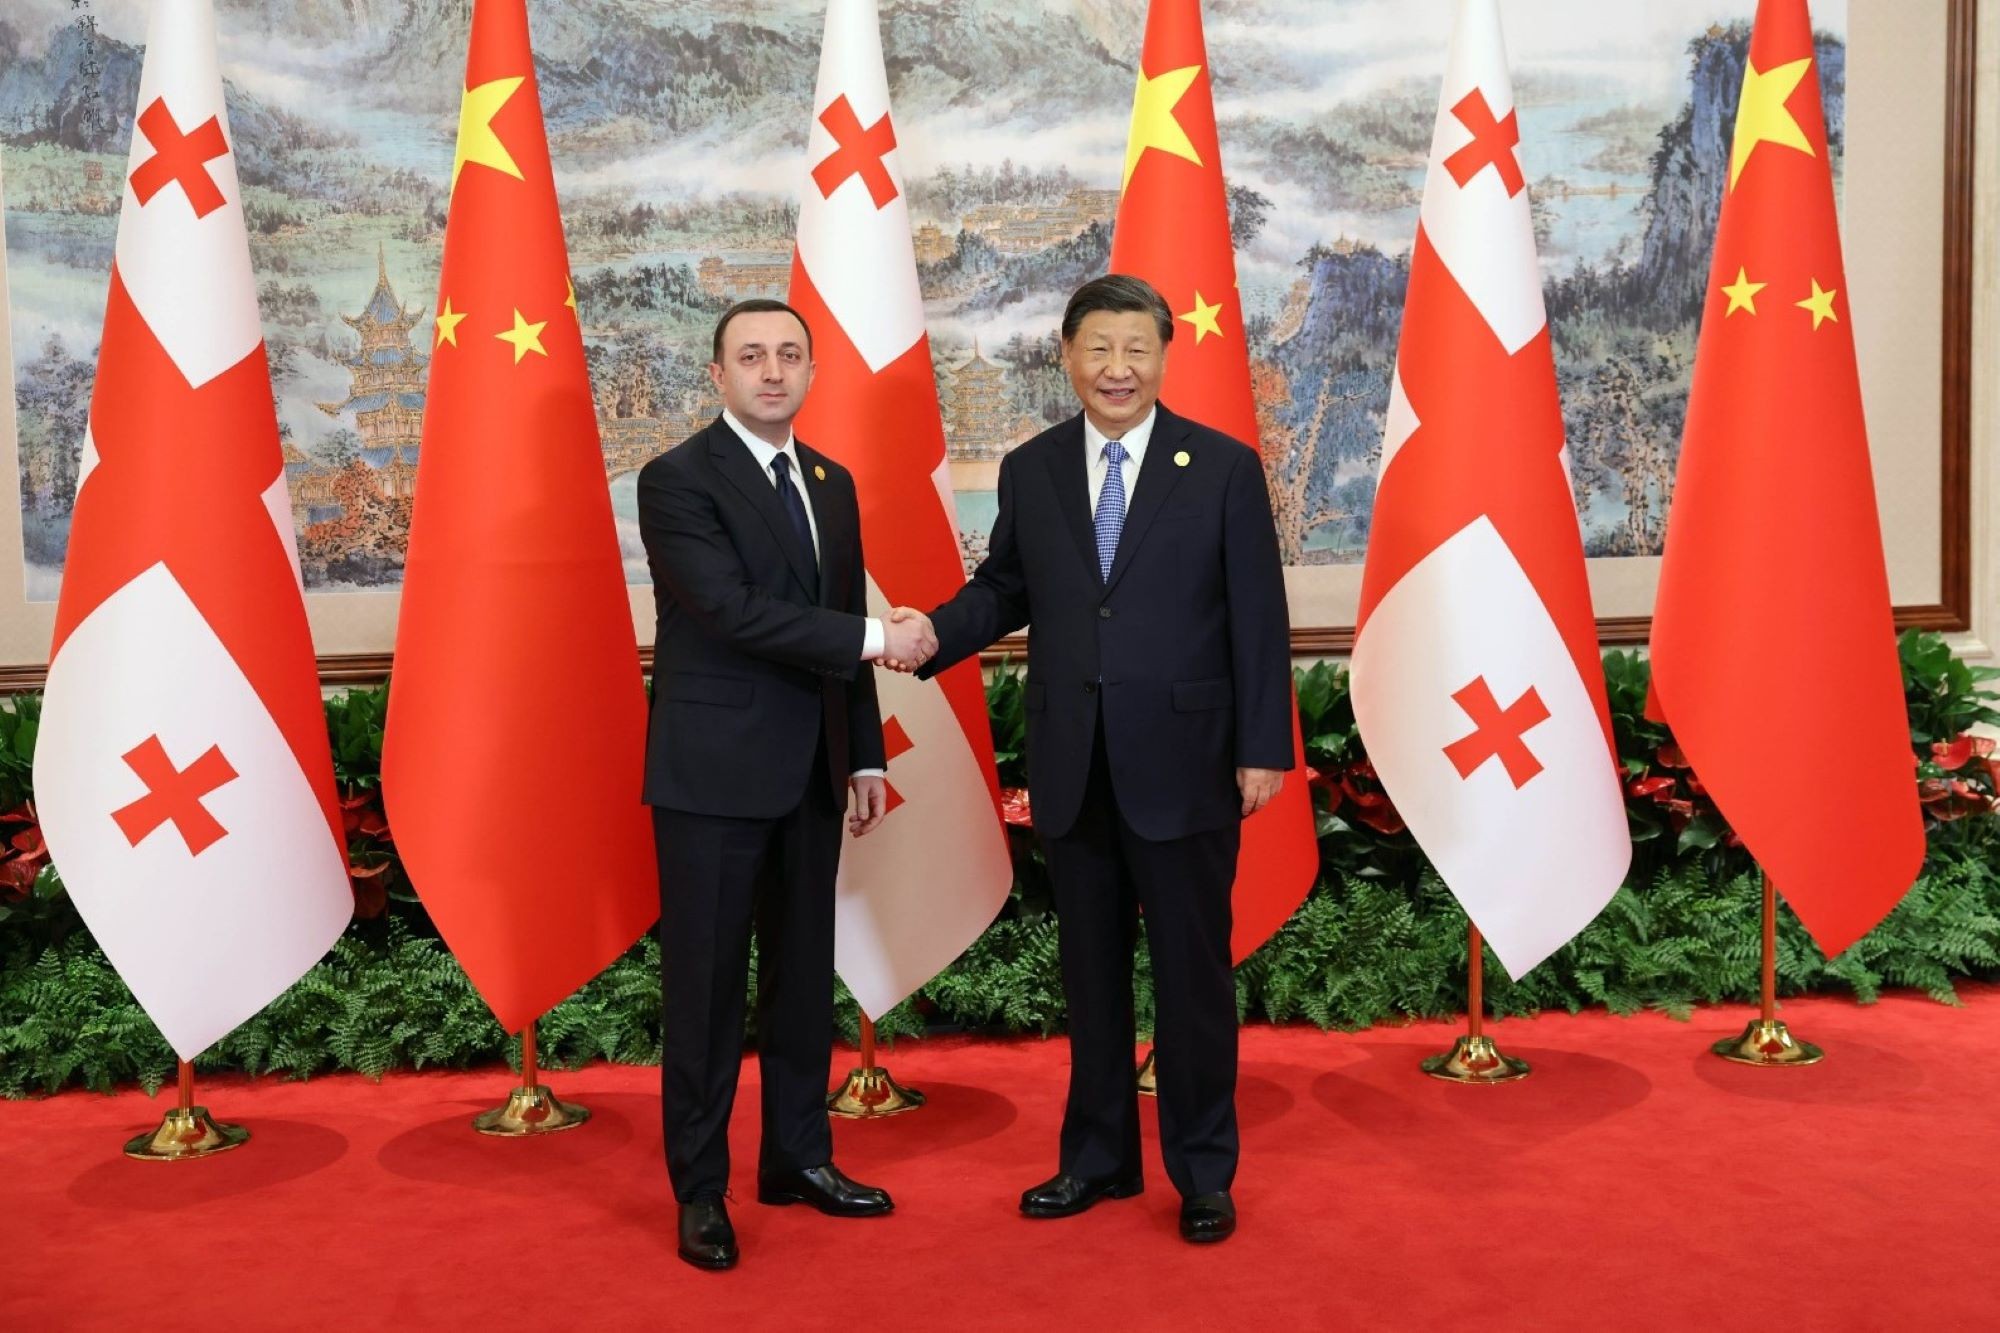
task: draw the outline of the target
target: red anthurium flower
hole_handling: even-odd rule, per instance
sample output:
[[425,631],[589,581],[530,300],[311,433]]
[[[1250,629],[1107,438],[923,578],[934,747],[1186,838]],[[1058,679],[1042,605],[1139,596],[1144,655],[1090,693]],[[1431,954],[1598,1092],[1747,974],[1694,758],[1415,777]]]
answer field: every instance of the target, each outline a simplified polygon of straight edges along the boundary
[[1973,756],[1972,737],[1962,734],[1949,742],[1934,742],[1931,747],[1934,761],[1945,770],[1955,770],[1963,766]]

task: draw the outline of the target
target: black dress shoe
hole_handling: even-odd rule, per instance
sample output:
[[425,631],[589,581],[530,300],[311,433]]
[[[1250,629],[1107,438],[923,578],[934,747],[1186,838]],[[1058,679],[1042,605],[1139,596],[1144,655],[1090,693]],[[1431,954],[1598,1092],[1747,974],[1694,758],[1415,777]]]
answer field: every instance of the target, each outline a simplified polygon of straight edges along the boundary
[[1180,1211],[1179,1226],[1181,1236],[1185,1241],[1198,1244],[1220,1242],[1232,1235],[1236,1227],[1236,1210],[1230,1195],[1225,1191],[1184,1197]]
[[1059,1172],[1056,1176],[1024,1192],[1021,1198],[1020,1209],[1023,1214],[1036,1218],[1061,1218],[1081,1213],[1104,1198],[1124,1199],[1143,1192],[1143,1180],[1138,1174],[1128,1178],[1094,1181]]
[[885,1190],[856,1183],[830,1163],[796,1171],[759,1175],[758,1198],[759,1203],[779,1205],[806,1203],[829,1216],[862,1217],[886,1214],[892,1210],[894,1204]]
[[739,1258],[735,1235],[722,1199],[711,1194],[680,1204],[678,1230],[678,1256],[686,1262],[702,1269],[721,1270],[732,1268]]

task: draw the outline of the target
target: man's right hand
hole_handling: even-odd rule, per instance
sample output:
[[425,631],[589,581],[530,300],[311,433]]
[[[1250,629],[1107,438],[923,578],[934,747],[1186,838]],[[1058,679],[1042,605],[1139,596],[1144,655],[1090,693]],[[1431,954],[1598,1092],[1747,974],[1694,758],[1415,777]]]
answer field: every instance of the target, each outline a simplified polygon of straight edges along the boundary
[[879,664],[901,672],[913,672],[937,653],[938,640],[928,616],[911,608],[900,607],[895,609],[885,623],[885,649]]

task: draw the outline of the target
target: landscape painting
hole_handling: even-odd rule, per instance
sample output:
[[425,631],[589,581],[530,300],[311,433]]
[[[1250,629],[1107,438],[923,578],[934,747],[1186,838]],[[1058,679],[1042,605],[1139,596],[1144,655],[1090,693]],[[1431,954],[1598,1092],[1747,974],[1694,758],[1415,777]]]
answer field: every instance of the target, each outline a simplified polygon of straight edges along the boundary
[[[305,579],[314,594],[398,588],[421,444],[425,382],[470,0],[216,0],[225,75]],[[646,581],[633,494],[635,469],[703,425],[719,408],[704,372],[714,317],[735,298],[785,294],[823,9],[808,0],[529,0],[542,90],[629,580]],[[1402,300],[1451,9],[1443,0],[1212,0],[1204,9],[1264,451],[1286,561],[1299,567],[1359,562],[1365,549]],[[1581,523],[1592,556],[1657,555],[1663,532],[1751,7],[1706,0],[1544,0],[1503,5]],[[1054,337],[1065,293],[1107,266],[1144,0],[882,0],[883,36],[966,557],[977,560],[994,515],[996,466],[1009,449],[1074,410]],[[27,599],[52,601],[60,582],[138,82],[147,6],[135,0],[10,0],[0,15],[0,144]],[[1819,66],[1838,172],[1843,126],[1845,4],[1817,4]]]

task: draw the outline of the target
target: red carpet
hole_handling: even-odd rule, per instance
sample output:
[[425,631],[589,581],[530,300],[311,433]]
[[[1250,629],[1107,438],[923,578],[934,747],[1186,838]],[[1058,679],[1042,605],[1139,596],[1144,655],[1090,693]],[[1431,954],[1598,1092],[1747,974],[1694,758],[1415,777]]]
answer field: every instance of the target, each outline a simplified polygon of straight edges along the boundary
[[746,1258],[732,1274],[701,1274],[676,1261],[653,1069],[598,1066],[550,1080],[597,1115],[583,1130],[539,1141],[489,1141],[465,1125],[509,1085],[504,1072],[206,1084],[200,1100],[254,1130],[250,1146],[216,1160],[167,1166],[122,1160],[122,1139],[155,1124],[168,1099],[81,1094],[3,1105],[7,1243],[0,1274],[0,1328],[21,1329],[504,1328],[1119,1328],[1934,1329],[2000,1326],[1990,1251],[2000,1210],[1992,1154],[2000,1102],[2000,989],[1982,989],[1960,1010],[1902,996],[1865,1009],[1832,999],[1787,1005],[1793,1028],[1830,1051],[1819,1068],[1770,1071],[1732,1067],[1704,1053],[1709,1040],[1741,1029],[1744,1009],[1702,1011],[1691,1024],[1597,1014],[1496,1024],[1502,1047],[1535,1063],[1535,1077],[1501,1089],[1446,1087],[1416,1074],[1417,1059],[1449,1043],[1446,1024],[1329,1035],[1308,1028],[1250,1028],[1243,1039],[1241,1229],[1232,1242],[1198,1251],[1175,1238],[1175,1205],[1148,1128],[1148,1193],[1066,1221],[1032,1222],[1015,1214],[1017,1192],[1052,1169],[1067,1049],[1063,1042],[950,1039],[901,1044],[887,1063],[932,1105],[890,1121],[836,1125],[840,1163],[898,1198],[892,1218],[851,1222],[754,1204],[755,1062],[748,1064],[736,1114],[735,1218]]

